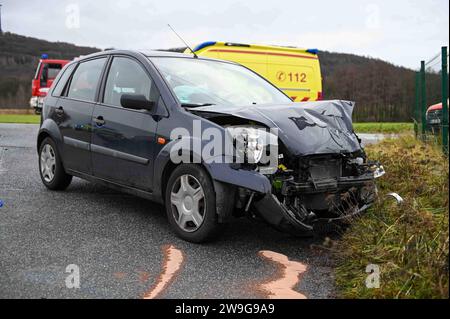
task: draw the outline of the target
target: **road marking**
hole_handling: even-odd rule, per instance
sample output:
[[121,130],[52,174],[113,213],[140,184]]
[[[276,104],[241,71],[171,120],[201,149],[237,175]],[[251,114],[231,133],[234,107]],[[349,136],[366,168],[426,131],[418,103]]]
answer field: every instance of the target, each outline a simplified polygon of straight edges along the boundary
[[126,275],[126,273],[122,272],[117,272],[113,273],[114,278],[119,279],[124,279]]
[[259,255],[268,260],[277,264],[279,268],[279,278],[273,280],[269,282],[261,284],[260,287],[267,295],[269,299],[306,299],[306,296],[294,290],[294,288],[299,281],[299,276],[306,271],[307,267],[303,264],[299,262],[291,261],[285,255],[271,251],[259,251]]
[[163,247],[164,255],[163,270],[158,278],[157,282],[153,288],[144,294],[144,299],[153,299],[159,296],[170,284],[174,279],[181,269],[184,261],[184,256],[181,250],[177,249],[172,245]]
[[144,271],[140,271],[138,272],[139,274],[139,280],[141,283],[145,283],[149,280],[150,276],[150,274],[148,272]]

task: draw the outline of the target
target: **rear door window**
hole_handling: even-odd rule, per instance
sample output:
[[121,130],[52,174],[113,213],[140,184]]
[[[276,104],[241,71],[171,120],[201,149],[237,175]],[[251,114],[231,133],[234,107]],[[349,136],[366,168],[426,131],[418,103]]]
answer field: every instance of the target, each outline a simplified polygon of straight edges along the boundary
[[101,73],[106,60],[107,57],[81,62],[75,72],[72,78],[67,96],[74,99],[86,101],[95,101],[95,97]]

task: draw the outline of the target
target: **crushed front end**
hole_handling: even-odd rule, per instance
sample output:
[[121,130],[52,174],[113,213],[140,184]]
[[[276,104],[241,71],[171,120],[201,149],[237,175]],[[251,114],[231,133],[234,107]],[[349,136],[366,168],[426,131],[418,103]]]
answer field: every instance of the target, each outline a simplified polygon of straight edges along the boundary
[[268,176],[272,184],[272,193],[264,196],[254,203],[257,213],[265,220],[280,230],[296,234],[306,234],[314,232],[328,231],[337,225],[348,223],[352,217],[356,216],[368,208],[376,198],[377,190],[374,180],[384,174],[384,168],[378,163],[368,161],[363,151],[359,151],[354,153],[304,156],[306,157],[287,157],[282,153],[279,163],[278,169],[275,174]]
[[[317,231],[327,230],[336,225],[348,223],[352,218],[367,209],[374,201],[377,195],[375,179],[384,174],[384,169],[379,163],[370,161],[365,153],[360,140],[353,130],[352,122],[353,102],[337,100],[279,105],[255,105],[243,107],[219,107],[215,106],[196,108],[194,112],[223,127],[260,127],[276,131],[276,137],[269,138],[268,145],[260,142],[264,154],[275,145],[277,159],[265,164],[259,162],[249,165],[237,165],[234,172],[230,171],[226,174],[214,174],[216,180],[236,186],[238,197],[235,201],[237,210],[245,213],[252,212],[280,230],[296,234],[310,234]],[[260,183],[263,176],[264,192],[250,183],[248,178]],[[259,176],[252,177],[248,174],[243,174],[242,180],[239,176],[244,170],[251,171]],[[269,135],[254,133],[255,140]],[[247,149],[251,143],[244,144]],[[271,159],[275,155],[270,151]]]

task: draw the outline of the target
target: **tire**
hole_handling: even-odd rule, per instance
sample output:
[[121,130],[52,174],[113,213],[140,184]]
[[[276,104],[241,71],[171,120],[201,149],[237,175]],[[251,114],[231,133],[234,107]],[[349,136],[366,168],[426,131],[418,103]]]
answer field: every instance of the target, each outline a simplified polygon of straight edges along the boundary
[[48,189],[55,190],[63,190],[67,188],[70,184],[72,180],[72,176],[67,174],[65,171],[61,161],[61,157],[59,153],[55,143],[50,137],[46,137],[40,145],[39,150],[39,156],[38,160],[39,164],[39,171],[41,179],[43,183]]
[[177,236],[189,242],[198,243],[209,241],[217,236],[222,228],[222,225],[218,223],[218,217],[216,213],[216,204],[214,186],[208,174],[201,166],[192,164],[182,164],[175,169],[168,180],[165,192],[165,203],[167,216],[172,229]]

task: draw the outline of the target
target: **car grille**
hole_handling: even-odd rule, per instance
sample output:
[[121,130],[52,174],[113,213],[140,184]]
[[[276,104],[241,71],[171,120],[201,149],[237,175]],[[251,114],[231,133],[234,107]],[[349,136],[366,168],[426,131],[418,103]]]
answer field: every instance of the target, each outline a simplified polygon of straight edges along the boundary
[[311,159],[308,164],[308,168],[307,173],[303,170],[300,169],[300,174],[299,179],[305,181],[309,179],[309,177],[316,181],[321,180],[332,179],[336,179],[342,176],[342,162],[340,159],[332,158],[322,158],[318,159]]

